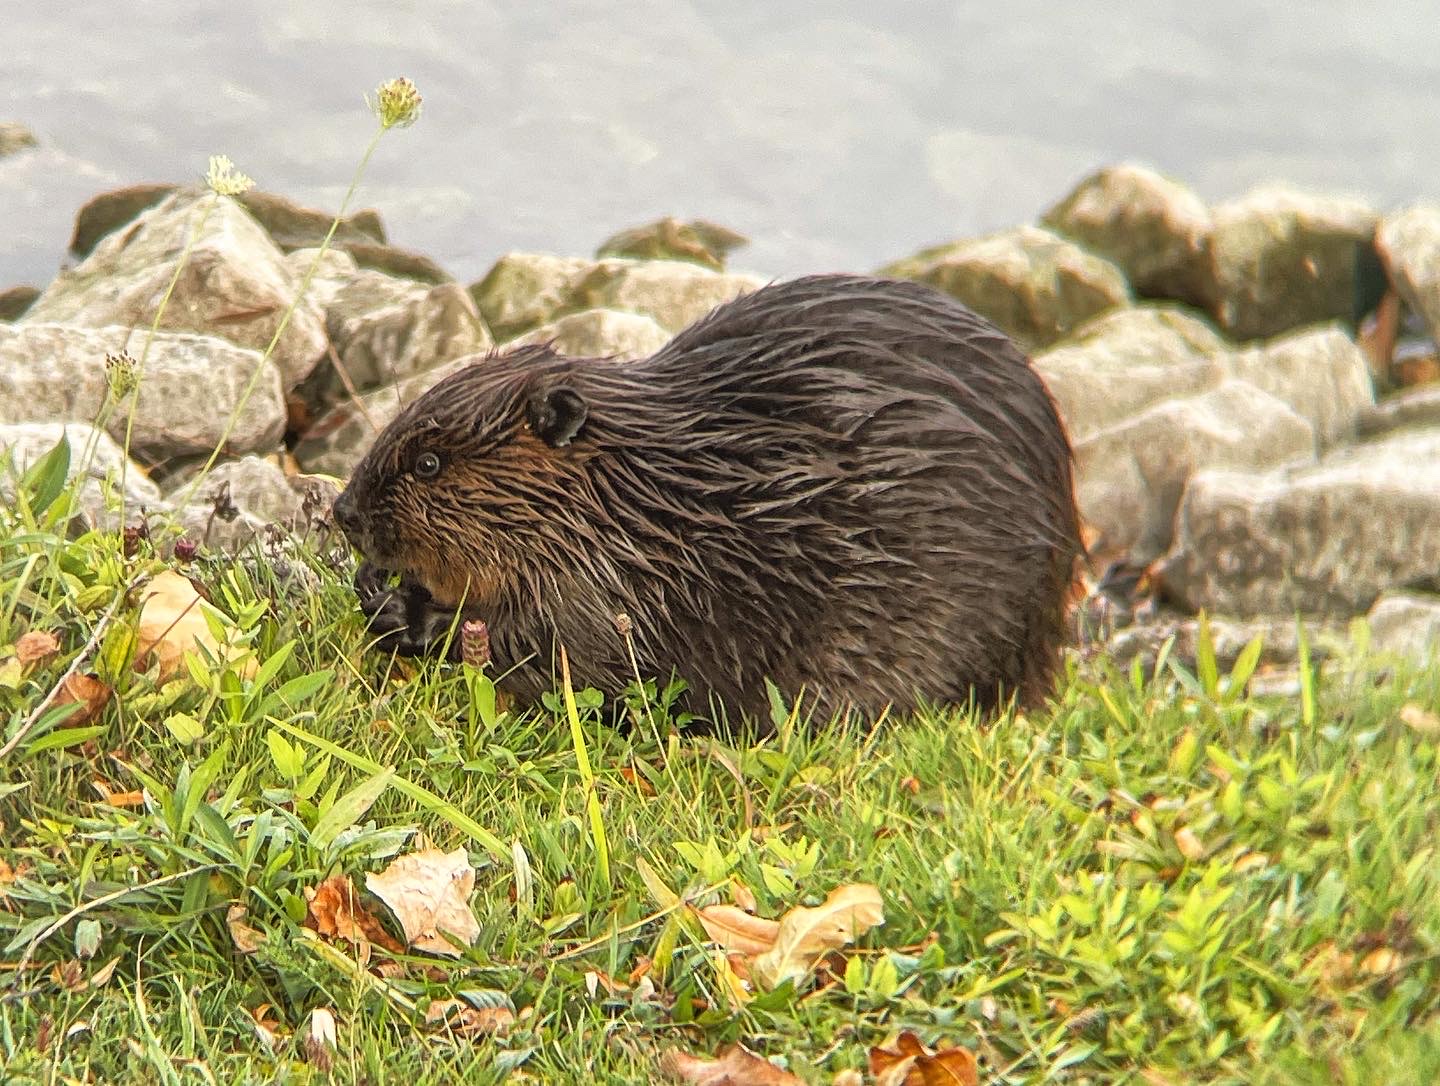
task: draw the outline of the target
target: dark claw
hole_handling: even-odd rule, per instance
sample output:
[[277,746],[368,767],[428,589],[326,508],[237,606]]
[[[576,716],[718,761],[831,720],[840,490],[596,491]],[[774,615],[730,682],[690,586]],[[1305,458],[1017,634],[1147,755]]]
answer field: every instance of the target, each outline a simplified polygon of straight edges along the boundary
[[[355,573],[354,584],[360,607],[370,620],[370,631],[377,637],[374,646],[379,651],[413,657],[437,654],[451,627],[454,613],[438,605],[422,585],[403,575],[394,587],[389,584],[392,572],[363,561]],[[459,639],[457,635],[450,646],[449,659],[460,659]]]

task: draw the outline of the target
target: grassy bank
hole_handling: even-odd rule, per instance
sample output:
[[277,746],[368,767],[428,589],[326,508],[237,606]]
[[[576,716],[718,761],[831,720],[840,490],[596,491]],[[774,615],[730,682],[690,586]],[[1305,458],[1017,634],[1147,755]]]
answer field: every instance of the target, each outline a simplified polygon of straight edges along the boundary
[[[0,533],[0,743],[13,746],[0,763],[0,1078],[7,1082],[481,1082],[513,1073],[553,1082],[651,1081],[665,1048],[706,1055],[737,1039],[808,1081],[827,1082],[901,1029],[976,1051],[983,1082],[1433,1082],[1440,1076],[1440,866],[1435,856],[1439,675],[1332,659],[1293,697],[1253,698],[1205,666],[1142,680],[1094,663],[1069,677],[1052,710],[983,727],[955,713],[891,722],[876,733],[785,726],[763,745],[732,747],[688,737],[654,691],[629,693],[623,730],[593,692],[576,691],[575,728],[561,696],[544,712],[516,716],[491,707],[489,681],[476,670],[392,662],[370,653],[347,584],[318,547],[302,555],[319,588],[291,592],[265,570],[199,559],[182,568],[212,597],[216,630],[252,656],[226,664],[196,658],[161,682],[156,663],[137,668],[138,581],[166,569],[146,541],[59,532],[60,497],[38,513],[21,506]],[[446,958],[316,931],[306,893],[339,872],[354,884],[419,845],[416,832],[442,850],[464,848],[475,867],[475,943]],[[691,908],[735,900],[770,918],[852,882],[874,884],[885,920],[831,959],[771,991],[738,983],[735,962],[713,952]],[[71,672],[98,683],[94,705],[36,711]],[[335,1043],[309,1041],[317,1007],[334,1014]],[[449,1026],[425,1018],[454,997],[467,1002]],[[365,898],[393,936],[394,920]]]

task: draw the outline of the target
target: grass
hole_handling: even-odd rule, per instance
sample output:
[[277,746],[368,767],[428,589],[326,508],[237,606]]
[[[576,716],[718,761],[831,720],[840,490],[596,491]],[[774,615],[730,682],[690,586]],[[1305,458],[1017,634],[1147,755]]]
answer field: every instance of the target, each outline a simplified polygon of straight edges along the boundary
[[[4,1082],[487,1082],[512,1072],[551,1082],[649,1082],[666,1047],[706,1054],[737,1038],[809,1081],[828,1081],[900,1028],[976,1048],[987,1082],[1433,1082],[1440,1076],[1440,865],[1435,857],[1437,738],[1400,721],[1440,707],[1440,671],[1381,670],[1367,660],[1331,660],[1296,698],[1251,698],[1202,658],[1197,674],[1168,665],[1154,678],[1114,673],[1101,661],[1073,670],[1049,711],[983,725],[953,712],[892,721],[877,732],[789,726],[768,742],[734,747],[685,735],[653,687],[607,702],[585,690],[524,716],[496,710],[489,678],[469,667],[398,663],[365,651],[365,634],[340,566],[317,539],[306,553],[319,589],[289,593],[262,564],[198,560],[189,567],[263,665],[254,681],[210,662],[163,686],[133,666],[134,579],[164,567],[142,540],[127,558],[116,536],[63,533],[64,493],[17,506],[0,533],[0,743],[11,740],[111,613],[82,665],[117,691],[94,719],[78,726],[43,714],[0,764],[0,1052]],[[360,879],[415,843],[415,831],[442,848],[466,847],[478,871],[472,904],[481,935],[457,962],[412,955],[384,983],[302,926],[306,890],[339,871]],[[679,893],[699,905],[726,900],[740,882],[769,917],[854,881],[878,886],[887,919],[861,940],[854,965],[737,1003],[716,959],[667,905]],[[507,1036],[457,1037],[423,1023],[426,1002],[460,994],[518,1012]],[[330,1008],[339,1022],[333,1059],[309,1057],[304,1040],[314,1008]],[[30,629],[56,633],[61,652],[17,670],[12,647]],[[237,903],[264,945],[242,954],[226,918]],[[623,985],[649,959],[649,981]]]

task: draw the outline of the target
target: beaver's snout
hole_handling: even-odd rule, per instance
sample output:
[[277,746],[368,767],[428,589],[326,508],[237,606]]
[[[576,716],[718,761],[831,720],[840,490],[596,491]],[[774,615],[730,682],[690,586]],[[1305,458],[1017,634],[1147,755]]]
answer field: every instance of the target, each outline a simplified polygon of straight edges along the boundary
[[332,505],[332,515],[335,522],[353,545],[359,546],[360,541],[359,537],[363,534],[363,517],[354,500],[351,489],[346,488],[335,500]]

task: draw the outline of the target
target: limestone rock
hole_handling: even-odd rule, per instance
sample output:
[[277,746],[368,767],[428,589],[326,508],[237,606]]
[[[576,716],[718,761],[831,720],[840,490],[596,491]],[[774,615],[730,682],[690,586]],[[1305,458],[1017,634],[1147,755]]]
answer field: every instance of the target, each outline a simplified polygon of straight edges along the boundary
[[1374,405],[1374,391],[1364,353],[1339,326],[1330,325],[1300,331],[1271,341],[1258,348],[1236,352],[1226,360],[1231,373],[1281,399],[1313,426],[1321,451],[1354,436],[1360,414]]
[[365,241],[351,241],[344,246],[360,267],[379,271],[395,276],[432,284],[441,284],[453,281],[453,277],[431,258],[423,254],[396,246]]
[[1405,302],[1423,317],[1432,338],[1440,341],[1440,205],[1410,207],[1386,217],[1378,230],[1377,245],[1390,279]]
[[31,286],[15,286],[0,291],[0,321],[12,321],[21,318],[40,294],[39,289]]
[[1295,612],[1347,616],[1366,611],[1383,591],[1396,588],[1440,589],[1440,429],[1403,430],[1368,443],[1337,449],[1314,464],[1262,474],[1209,471],[1192,479],[1179,512],[1175,546],[1164,562],[1163,579],[1167,592],[1189,609],[1239,615]]
[[570,296],[576,282],[597,266],[597,262],[581,258],[562,257],[545,254],[512,252],[501,257],[483,278],[470,286],[470,292],[496,340],[503,343],[554,319],[561,311],[570,307]]
[[6,122],[0,121],[0,158],[15,154],[25,149],[38,146],[38,141],[33,132],[23,125],[16,122]]
[[102,239],[122,227],[132,222],[144,211],[154,206],[175,192],[180,187],[173,184],[142,183],[105,191],[92,197],[83,204],[76,215],[69,246],[72,255],[79,258],[87,257]]
[[1221,328],[1238,340],[1268,337],[1305,325],[1351,317],[1354,303],[1357,248],[1372,243],[1378,221],[1377,213],[1359,200],[1315,195],[1277,186],[1257,189],[1238,200],[1216,207],[1210,241],[1213,311]]
[[1206,323],[1177,306],[1147,304],[1111,311],[1084,324],[1056,346],[1034,357],[1033,362],[1055,399],[1073,441],[1080,441],[1164,399],[1192,395],[1219,384],[1225,373],[1220,357],[1227,345]]
[[937,287],[989,319],[1030,351],[1049,346],[1095,315],[1130,302],[1130,289],[1117,266],[1046,229],[1025,226],[1009,231],[929,249],[882,269],[882,274],[915,279]]
[[594,358],[639,358],[655,353],[669,341],[670,334],[650,317],[609,309],[590,309],[568,315],[524,335],[506,346],[517,346],[550,342],[557,352],[571,357]]
[[1138,296],[1181,300],[1202,307],[1208,303],[1206,267],[1211,216],[1206,204],[1189,188],[1145,166],[1123,163],[1104,168],[1086,178],[1066,197],[1042,216],[1042,224],[1119,266]]
[[701,220],[682,222],[672,217],[666,217],[652,223],[622,231],[605,240],[597,249],[596,258],[612,257],[649,260],[664,259],[690,262],[717,271],[723,271],[729,251],[749,243],[747,238],[722,226]]
[[[319,247],[330,230],[334,217],[332,212],[307,207],[278,194],[252,189],[237,198],[283,251],[289,252],[294,250]],[[336,248],[346,248],[352,245],[385,245],[386,239],[385,230],[377,212],[365,210],[340,220],[330,244]]]
[[[221,336],[238,345],[264,350],[279,326],[298,288],[274,242],[235,200],[224,196],[214,201],[165,308],[161,328]],[[128,229],[107,236],[81,264],[60,274],[24,317],[28,323],[65,323],[91,327],[120,326],[148,328],[173,277],[177,263],[210,198],[194,201],[177,192],[143,213]],[[299,302],[271,356],[288,390],[309,374],[327,349],[320,309],[310,300]]]
[[1075,444],[1077,497],[1083,518],[1101,533],[1101,550],[1144,561],[1163,553],[1170,544],[1176,510],[1189,480],[1199,471],[1218,468],[1260,468],[1314,455],[1314,430],[1282,401],[1243,381],[1230,380],[1195,396],[1162,400],[1132,417]]
[[1376,602],[1367,615],[1373,649],[1411,659],[1419,666],[1429,666],[1440,657],[1440,596],[1386,592]]
[[121,446],[105,433],[86,423],[28,422],[16,424],[0,424],[0,501],[11,504],[15,499],[14,480],[55,447],[63,434],[67,436],[71,451],[68,480],[82,479],[77,496],[78,511],[89,525],[112,529],[118,526],[117,506],[122,480],[127,524],[136,522],[142,510],[156,511],[165,508],[160,490],[139,465],[127,461]]
[[[258,367],[264,367],[237,418],[226,448],[234,452],[267,451],[275,447],[283,433],[285,414],[278,373],[255,352],[211,336],[166,332],[156,334],[145,362],[135,410],[131,451],[151,461],[211,451],[221,440],[228,420]],[[145,336],[123,327],[89,328],[28,321],[13,325],[0,325],[0,423],[90,421],[99,417],[108,397],[105,354],[126,349],[139,360]],[[128,413],[118,408],[110,414],[106,429],[118,440],[124,437]]]
[[764,285],[765,281],[756,276],[737,273],[717,273],[698,266],[672,261],[615,261],[602,262],[578,281],[570,294],[568,309],[608,308],[648,316],[669,333],[676,333],[722,304]]
[[1423,426],[1440,429],[1440,383],[1405,389],[1361,410],[1357,418],[1357,431],[1364,436],[1373,436],[1408,427]]

